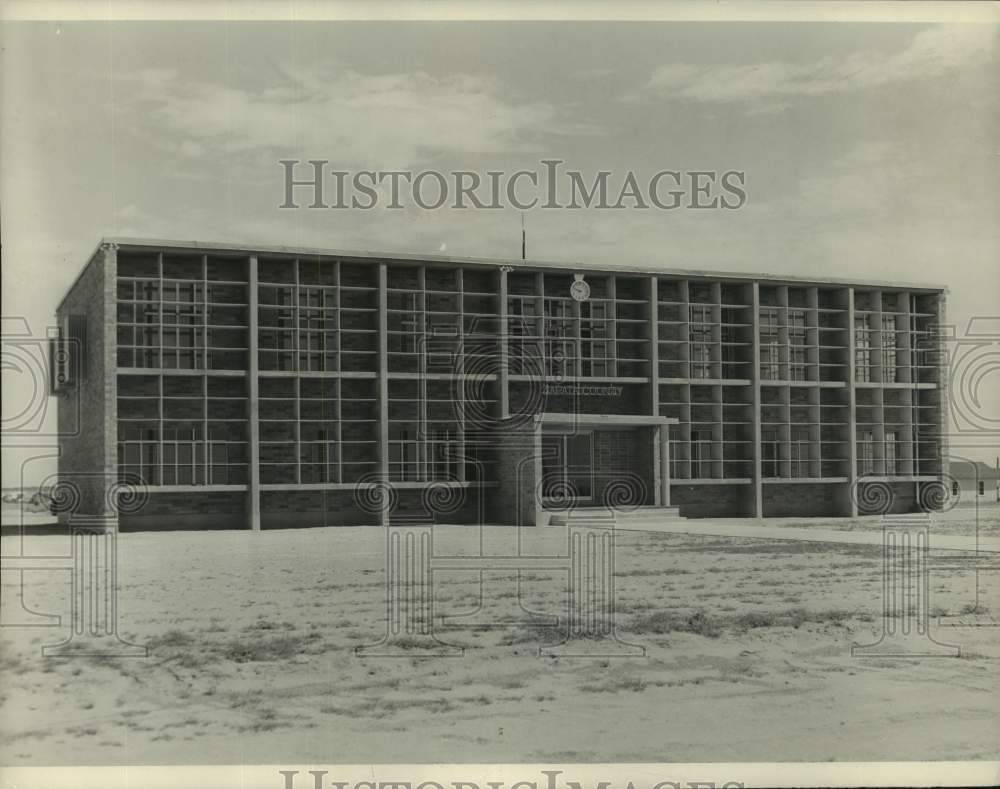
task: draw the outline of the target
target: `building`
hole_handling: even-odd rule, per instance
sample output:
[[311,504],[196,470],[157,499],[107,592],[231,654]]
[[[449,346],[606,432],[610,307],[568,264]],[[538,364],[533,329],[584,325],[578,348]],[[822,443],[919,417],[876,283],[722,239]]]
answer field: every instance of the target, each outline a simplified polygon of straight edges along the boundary
[[[59,478],[78,481],[80,512],[120,519],[124,528],[250,528],[378,522],[421,513],[453,522],[536,523],[553,507],[603,505],[679,507],[683,516],[851,515],[888,490],[894,511],[917,509],[923,487],[941,483],[945,395],[935,328],[943,319],[945,291],[940,287],[798,279],[700,271],[626,270],[549,263],[119,239],[102,242],[57,309],[61,343],[53,357],[58,392],[83,402],[83,424],[61,442]],[[149,494],[120,508],[114,480],[143,482]]]
[[981,461],[952,460],[949,465],[948,475],[951,483],[951,495],[960,501],[964,500],[971,502],[977,499],[991,501],[1000,501],[1000,460],[994,468]]

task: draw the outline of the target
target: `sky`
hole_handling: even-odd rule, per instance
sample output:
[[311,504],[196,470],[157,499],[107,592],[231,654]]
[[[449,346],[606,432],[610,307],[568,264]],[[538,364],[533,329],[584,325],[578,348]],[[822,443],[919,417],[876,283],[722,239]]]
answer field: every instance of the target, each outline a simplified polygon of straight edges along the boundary
[[[970,401],[980,429],[956,436],[952,446],[991,462],[1000,441],[1000,237],[1000,102],[997,24],[634,22],[629,23],[393,22],[59,22],[5,23],[0,29],[0,228],[5,334],[11,317],[26,319],[34,336],[43,337],[56,305],[102,237],[125,236],[519,258],[521,215],[515,210],[284,210],[281,159],[325,159],[336,169],[538,170],[541,159],[555,158],[582,172],[734,169],[745,171],[747,202],[739,211],[533,210],[525,213],[528,258],[599,264],[925,282],[949,286],[948,319],[964,337],[972,317],[993,318]],[[21,410],[30,389],[22,375],[3,375],[4,413]],[[4,437],[4,486],[13,484],[26,452]]]

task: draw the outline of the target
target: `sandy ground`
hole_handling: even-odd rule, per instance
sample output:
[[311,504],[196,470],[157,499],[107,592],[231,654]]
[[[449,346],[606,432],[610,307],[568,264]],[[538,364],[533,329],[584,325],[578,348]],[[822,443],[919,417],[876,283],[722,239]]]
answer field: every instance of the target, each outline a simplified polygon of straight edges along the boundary
[[[648,533],[620,533],[617,539],[615,621],[620,640],[646,648],[643,657],[613,657],[605,641],[579,641],[598,657],[540,657],[539,646],[560,641],[560,630],[541,623],[487,626],[510,617],[528,617],[518,606],[513,570],[487,575],[484,587],[470,570],[434,574],[435,617],[475,613],[480,596],[486,600],[474,626],[435,628],[442,641],[466,648],[461,657],[426,657],[415,642],[403,658],[359,657],[353,648],[378,642],[385,630],[384,536],[374,528],[330,528],[266,532],[189,532],[125,534],[120,537],[120,633],[150,648],[148,658],[41,658],[40,647],[66,638],[67,629],[0,627],[0,764],[108,764],[356,762],[901,760],[998,758],[1000,752],[1000,627],[931,627],[935,639],[961,646],[961,658],[852,658],[851,644],[874,642],[881,630],[881,555],[879,547]],[[931,556],[930,595],[934,615],[962,615],[975,623],[976,573],[979,565],[979,612],[1000,610],[1000,559],[948,551]],[[535,569],[522,573],[522,605],[542,617],[563,612],[565,573]],[[69,616],[67,575],[54,570],[25,573],[25,600],[31,609]],[[476,555],[480,531],[469,527],[435,527],[436,554]],[[563,529],[527,531],[520,550],[530,555],[556,555],[566,549]],[[513,552],[515,530],[497,527],[483,530],[486,552]],[[26,553],[69,553],[65,536],[28,537]],[[18,576],[7,572],[2,580],[6,619]],[[15,538],[3,538],[4,555],[17,551]]]

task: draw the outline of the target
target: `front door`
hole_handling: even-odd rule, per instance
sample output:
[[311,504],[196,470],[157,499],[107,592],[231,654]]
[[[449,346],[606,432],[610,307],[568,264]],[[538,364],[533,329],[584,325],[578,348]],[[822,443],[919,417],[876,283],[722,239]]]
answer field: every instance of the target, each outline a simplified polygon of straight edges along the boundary
[[593,447],[592,434],[588,432],[569,434],[551,434],[543,435],[543,498],[573,499],[578,503],[590,503],[593,498]]

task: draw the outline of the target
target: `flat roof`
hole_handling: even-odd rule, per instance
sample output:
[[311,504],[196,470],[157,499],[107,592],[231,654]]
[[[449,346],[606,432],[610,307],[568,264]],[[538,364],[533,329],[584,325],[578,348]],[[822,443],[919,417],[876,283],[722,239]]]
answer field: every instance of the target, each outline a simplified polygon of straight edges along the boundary
[[[94,253],[104,244],[116,244],[122,247],[143,248],[147,247],[206,252],[262,253],[269,255],[309,256],[392,262],[431,263],[487,267],[508,266],[529,269],[599,272],[609,274],[659,275],[682,278],[757,281],[762,280],[783,284],[853,286],[934,292],[947,292],[947,286],[937,284],[865,279],[861,280],[836,277],[820,278],[758,272],[739,272],[645,266],[625,266],[615,267],[577,260],[555,261],[551,260],[461,256],[438,254],[425,254],[378,250],[355,250],[284,245],[259,245],[187,240],[120,237],[104,237],[98,244]],[[75,287],[76,279],[67,292]]]

